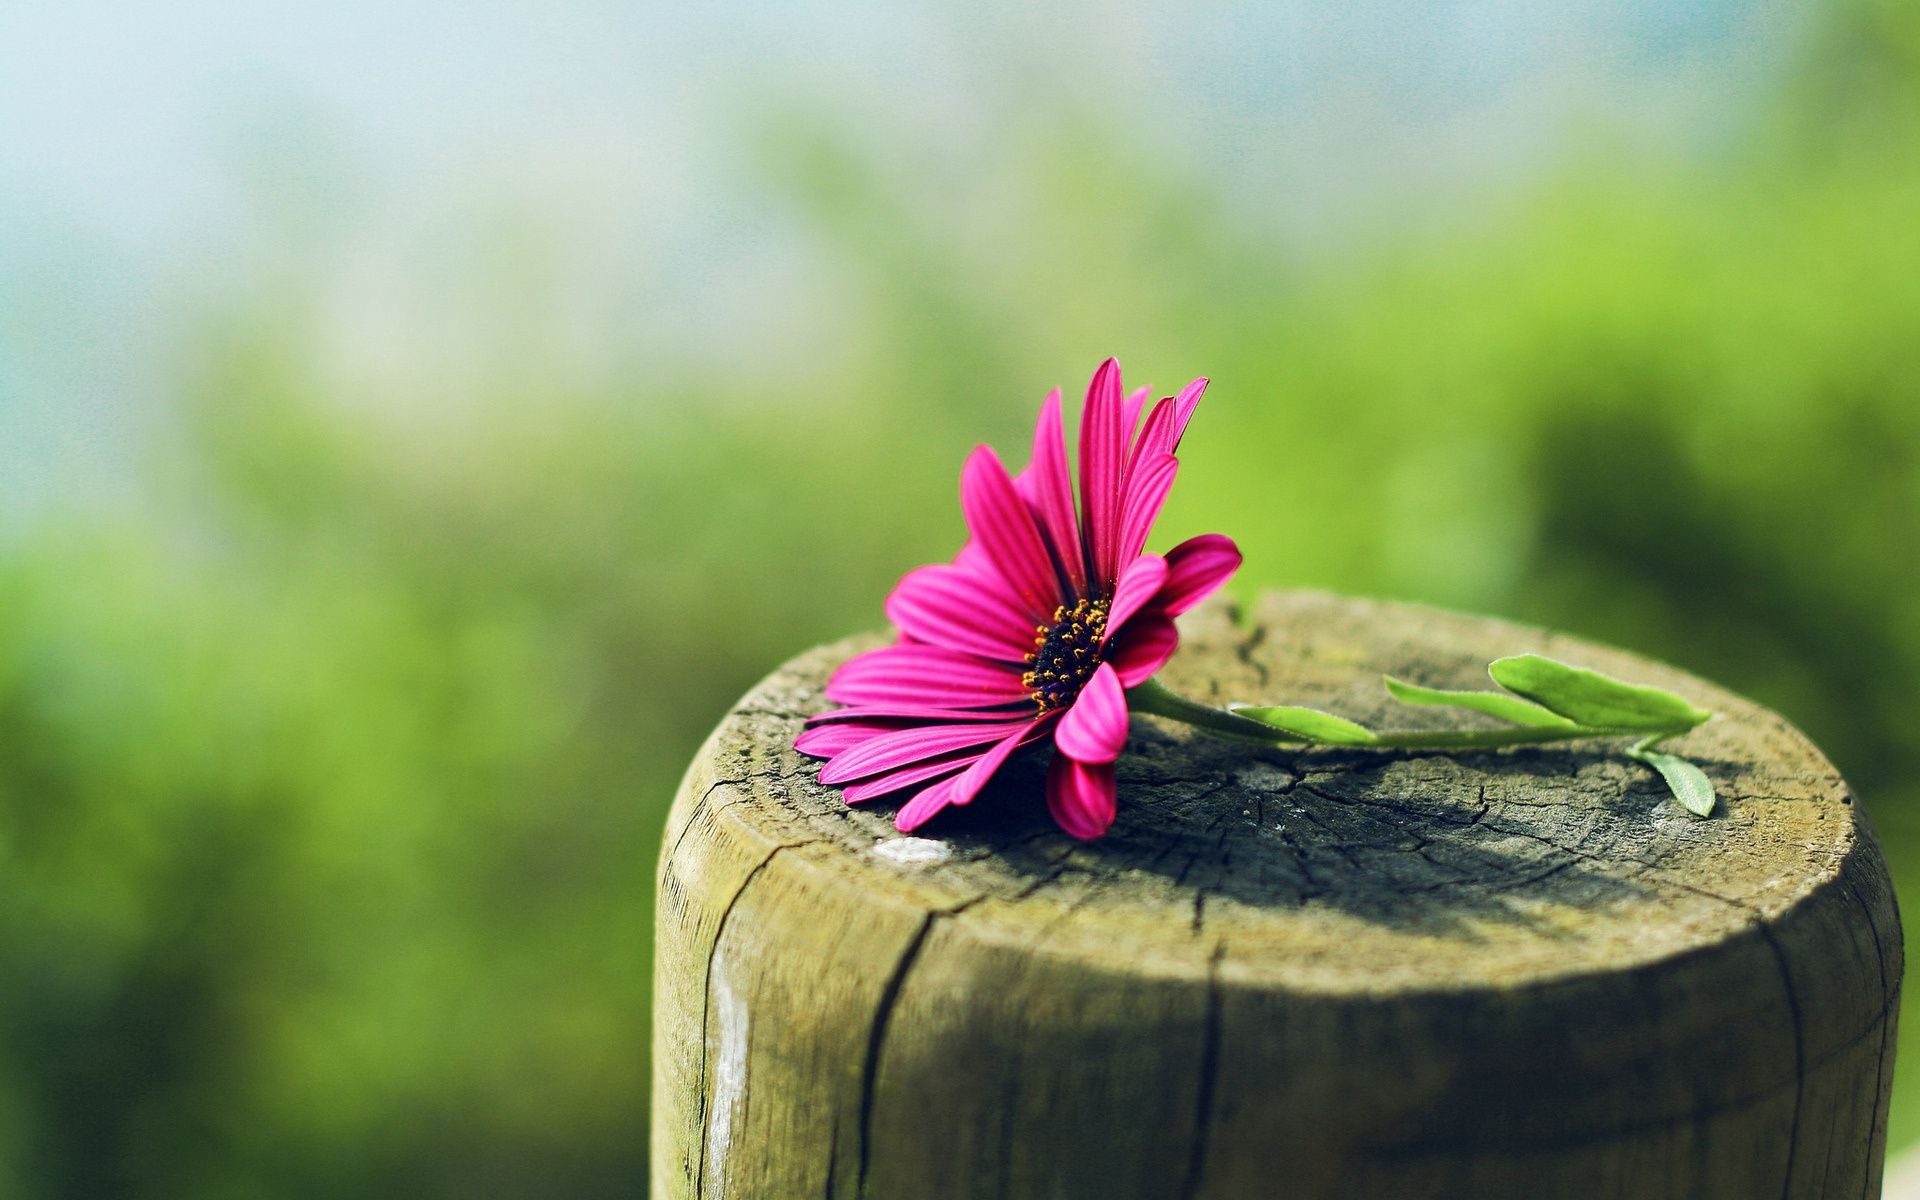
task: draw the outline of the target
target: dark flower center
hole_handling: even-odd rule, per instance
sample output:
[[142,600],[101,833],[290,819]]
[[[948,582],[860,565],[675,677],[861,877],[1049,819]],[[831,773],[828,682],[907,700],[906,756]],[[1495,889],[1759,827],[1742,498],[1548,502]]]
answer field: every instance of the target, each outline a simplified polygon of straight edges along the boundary
[[1071,607],[1056,607],[1051,625],[1036,625],[1035,649],[1024,658],[1030,669],[1021,677],[1042,713],[1070,706],[1101,661],[1101,643],[1110,604],[1109,600],[1082,600]]

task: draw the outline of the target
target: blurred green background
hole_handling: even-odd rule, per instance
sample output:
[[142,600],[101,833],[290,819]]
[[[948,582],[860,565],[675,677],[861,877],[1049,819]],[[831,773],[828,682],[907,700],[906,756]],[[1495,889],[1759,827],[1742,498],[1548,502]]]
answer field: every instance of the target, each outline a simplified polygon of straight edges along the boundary
[[[685,761],[732,698],[797,649],[880,621],[880,598],[903,570],[956,548],[958,463],[983,439],[1016,456],[1046,388],[1078,389],[1106,353],[1164,393],[1198,373],[1213,377],[1163,533],[1231,532],[1249,555],[1238,588],[1310,584],[1501,613],[1629,644],[1773,704],[1821,742],[1863,796],[1909,893],[1920,872],[1920,8],[1895,0],[1821,5],[1579,3],[1095,8],[724,6],[680,16],[591,5],[301,11],[19,6],[0,15],[0,1186],[4,1196],[631,1196],[645,1172],[651,886],[659,827]],[[1920,1137],[1920,1067],[1898,1077],[1894,1141]]]

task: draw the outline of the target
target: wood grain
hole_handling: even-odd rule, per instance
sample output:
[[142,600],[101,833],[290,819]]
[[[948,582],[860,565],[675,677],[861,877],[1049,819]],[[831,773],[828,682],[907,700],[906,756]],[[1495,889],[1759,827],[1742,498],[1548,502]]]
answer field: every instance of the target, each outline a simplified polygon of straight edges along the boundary
[[1190,613],[1166,683],[1199,699],[1308,703],[1365,721],[1443,728],[1480,717],[1393,705],[1378,682],[1382,671],[1436,686],[1483,686],[1486,660],[1529,650],[1677,691],[1723,715],[1676,744],[1717,783],[1722,809],[1704,822],[1680,811],[1653,774],[1608,743],[1448,756],[1247,750],[1140,717],[1120,766],[1121,814],[1107,839],[1082,845],[1053,830],[1040,799],[1044,752],[1014,761],[978,800],[903,840],[887,807],[848,809],[790,744],[834,665],[875,640],[861,637],[799,656],[744,697],[693,762],[671,816],[659,872],[652,1172],[657,1197],[1697,1197],[1854,1197],[1878,1195],[1902,963],[1899,919],[1881,854],[1840,776],[1810,743],[1776,714],[1670,667],[1540,629],[1413,606],[1298,592],[1265,595],[1244,624],[1223,604]]

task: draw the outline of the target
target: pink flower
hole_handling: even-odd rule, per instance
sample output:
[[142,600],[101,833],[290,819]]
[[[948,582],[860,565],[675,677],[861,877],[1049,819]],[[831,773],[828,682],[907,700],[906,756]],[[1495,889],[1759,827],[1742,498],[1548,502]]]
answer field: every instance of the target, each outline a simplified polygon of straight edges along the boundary
[[1037,422],[1031,463],[1012,479],[991,447],[977,447],[963,468],[960,497],[971,540],[952,563],[920,567],[904,577],[886,601],[886,613],[903,634],[897,644],[860,655],[840,667],[827,686],[826,697],[847,707],[813,719],[794,745],[804,753],[829,759],[818,776],[823,784],[842,785],[848,804],[912,790],[895,820],[899,830],[914,830],[945,807],[968,804],[1016,749],[1051,736],[1055,751],[1045,785],[1049,810],[1066,833],[1087,840],[1105,833],[1116,813],[1115,762],[1128,736],[1127,691],[1150,678],[1179,644],[1174,619],[1225,582],[1242,560],[1234,542],[1218,533],[1191,538],[1161,556],[1143,553],[1148,534],[1177,474],[1176,448],[1208,381],[1202,378],[1157,404],[1141,424],[1147,390],[1123,397],[1119,365],[1110,358],[1095,371],[1079,426],[1079,512],[1066,459],[1059,392],[1048,395]]

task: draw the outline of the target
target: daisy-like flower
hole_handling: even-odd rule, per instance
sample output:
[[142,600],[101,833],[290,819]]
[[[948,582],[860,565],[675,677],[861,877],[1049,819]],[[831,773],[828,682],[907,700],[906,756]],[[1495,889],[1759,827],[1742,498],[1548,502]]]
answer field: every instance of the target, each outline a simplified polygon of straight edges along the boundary
[[894,823],[902,831],[913,830],[950,805],[967,805],[1016,750],[1051,737],[1054,749],[1045,792],[1052,817],[1071,836],[1089,840],[1107,831],[1117,810],[1114,767],[1128,735],[1127,691],[1148,680],[1177,649],[1176,617],[1223,584],[1242,561],[1234,542],[1218,533],[1193,537],[1161,556],[1143,553],[1148,534],[1178,472],[1175,450],[1207,384],[1203,377],[1146,411],[1147,390],[1124,395],[1118,363],[1110,358],[1092,376],[1080,424],[1078,509],[1067,462],[1058,389],[1041,406],[1029,467],[1012,479],[991,447],[976,448],[961,473],[961,501],[971,540],[951,563],[922,566],[904,577],[886,601],[886,613],[902,634],[898,643],[857,656],[834,673],[825,695],[845,708],[810,720],[795,748],[828,761],[818,776],[823,784],[842,786],[847,803],[910,792]]

